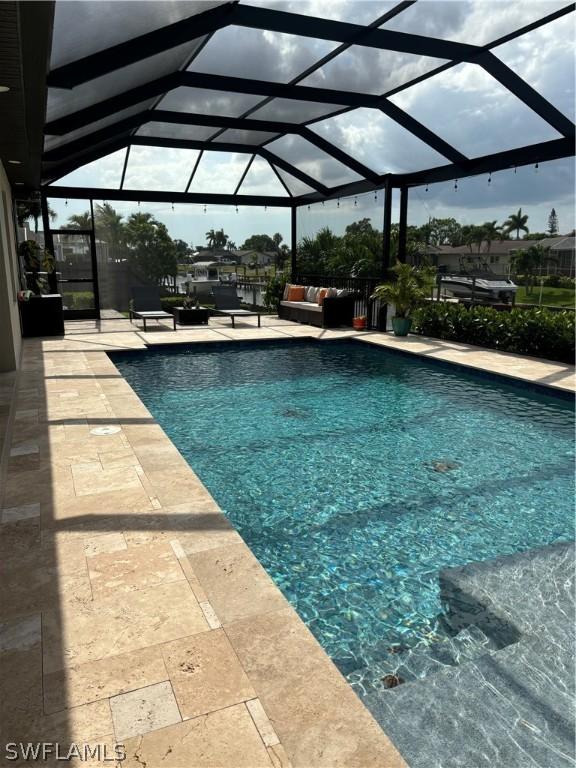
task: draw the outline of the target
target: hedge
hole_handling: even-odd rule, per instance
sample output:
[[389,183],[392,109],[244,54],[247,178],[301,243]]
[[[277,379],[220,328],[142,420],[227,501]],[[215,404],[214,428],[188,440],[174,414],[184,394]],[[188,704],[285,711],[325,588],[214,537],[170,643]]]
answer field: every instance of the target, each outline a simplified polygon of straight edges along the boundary
[[502,312],[490,307],[477,306],[469,309],[465,305],[434,302],[419,308],[414,315],[413,331],[423,335],[497,349],[504,351],[574,364],[575,342],[575,313],[570,311],[552,311],[540,308],[527,309],[514,309],[509,312]]
[[63,292],[62,297],[64,306],[70,310],[75,310],[92,309],[95,305],[95,299],[93,291],[77,291],[75,292]]

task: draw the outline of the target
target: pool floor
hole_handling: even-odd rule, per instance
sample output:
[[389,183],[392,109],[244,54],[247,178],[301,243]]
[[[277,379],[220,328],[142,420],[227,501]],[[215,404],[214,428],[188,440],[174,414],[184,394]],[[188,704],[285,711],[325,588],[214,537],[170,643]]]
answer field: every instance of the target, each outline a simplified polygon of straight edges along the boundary
[[113,361],[202,480],[241,535],[343,673],[362,695],[380,687],[382,674],[400,653],[444,642],[446,634],[438,580],[440,570],[575,538],[573,509],[574,411],[565,399],[393,353],[353,341],[315,342],[213,344],[109,354]]

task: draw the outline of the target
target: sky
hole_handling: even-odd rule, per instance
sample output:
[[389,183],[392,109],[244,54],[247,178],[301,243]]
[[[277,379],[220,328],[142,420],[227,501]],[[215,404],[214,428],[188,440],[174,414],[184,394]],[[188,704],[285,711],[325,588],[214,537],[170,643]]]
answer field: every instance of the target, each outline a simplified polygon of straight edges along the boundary
[[[471,158],[556,138],[560,135],[476,64],[461,64],[390,97],[391,101]],[[409,224],[422,224],[431,216],[452,216],[463,224],[505,219],[521,206],[533,231],[545,231],[550,210],[556,208],[562,233],[574,229],[574,163],[572,158],[496,173],[458,181],[412,189],[410,193]],[[331,42],[230,26],[215,33],[189,67],[193,71],[288,82],[337,46]],[[384,28],[482,45],[568,4],[551,0],[421,0],[385,24]],[[378,173],[416,171],[445,164],[447,160],[376,109],[357,109],[311,124],[312,129]],[[494,54],[573,120],[574,116],[574,12],[493,50]],[[382,94],[442,64],[443,60],[354,46],[302,80],[302,85]],[[201,246],[209,229],[222,227],[238,246],[251,234],[280,232],[289,244],[290,226],[288,209],[207,206],[142,204],[140,210],[150,211],[167,224],[171,235]],[[199,154],[195,150],[132,147],[123,188],[183,191]],[[360,178],[353,172],[300,137],[227,131],[220,140],[230,142],[273,139],[266,148],[331,187]],[[381,227],[382,191],[375,202],[374,193],[300,210],[298,218],[299,235],[314,233],[322,225],[341,233],[349,222],[367,215]],[[369,24],[396,4],[374,0],[304,0],[269,2],[253,0],[251,4]],[[259,97],[180,87],[166,95],[157,106],[162,109],[238,115],[259,103]],[[189,191],[233,193],[251,155],[205,151]],[[123,149],[73,172],[58,184],[118,188],[125,156]],[[298,121],[324,115],[335,106],[275,99],[251,113],[254,118]],[[61,30],[75,26],[84,31],[92,3],[57,3],[53,59],[59,63],[67,60]],[[267,161],[255,158],[240,189],[240,194],[287,195]],[[140,134],[205,139],[211,129],[150,122],[139,130]],[[159,7],[173,19],[209,5],[167,1],[160,4],[138,4]],[[88,208],[84,202],[55,200],[51,204],[57,211],[62,225],[71,211]],[[122,86],[122,77],[116,73],[95,82],[106,97]],[[111,2],[106,27],[120,34],[109,21],[137,6],[133,3]],[[49,94],[49,114],[65,114],[67,106],[61,95]],[[282,172],[283,180],[296,195],[310,190],[298,180]],[[137,203],[111,203],[125,215],[138,209]],[[81,86],[72,92],[76,104],[89,96]],[[98,46],[98,38],[92,34],[81,46]],[[392,219],[398,219],[396,202]]]

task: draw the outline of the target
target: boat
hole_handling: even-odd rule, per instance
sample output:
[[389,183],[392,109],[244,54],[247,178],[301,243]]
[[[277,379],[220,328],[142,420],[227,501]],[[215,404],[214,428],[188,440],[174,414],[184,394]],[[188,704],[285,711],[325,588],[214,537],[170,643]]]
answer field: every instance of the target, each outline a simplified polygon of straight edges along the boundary
[[474,298],[478,300],[508,303],[512,301],[518,289],[517,285],[510,279],[493,275],[489,276],[461,275],[440,275],[440,288],[442,292],[448,292],[457,298]]

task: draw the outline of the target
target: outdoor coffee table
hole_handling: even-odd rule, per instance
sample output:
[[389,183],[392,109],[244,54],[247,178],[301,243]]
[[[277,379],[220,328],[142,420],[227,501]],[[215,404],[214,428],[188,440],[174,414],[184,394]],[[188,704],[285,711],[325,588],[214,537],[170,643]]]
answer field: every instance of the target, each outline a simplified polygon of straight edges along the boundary
[[176,318],[173,314],[163,311],[158,310],[154,311],[132,311],[130,319],[132,320],[132,317],[138,318],[143,320],[144,332],[147,332],[146,324],[147,320],[171,319],[173,322],[173,330],[176,331]]
[[235,328],[235,319],[245,317],[257,316],[258,320],[258,327],[261,328],[261,314],[260,312],[241,309],[231,309],[227,310],[221,309],[213,309],[210,311],[221,315],[230,317],[232,322],[232,327]]

